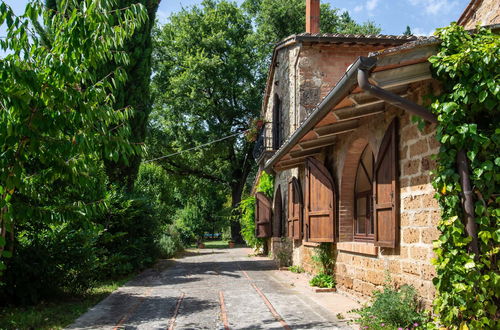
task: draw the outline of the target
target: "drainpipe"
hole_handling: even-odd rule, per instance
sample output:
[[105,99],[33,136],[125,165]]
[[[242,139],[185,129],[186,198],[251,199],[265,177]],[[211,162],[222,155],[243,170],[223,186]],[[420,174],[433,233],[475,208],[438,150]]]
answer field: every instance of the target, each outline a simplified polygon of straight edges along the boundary
[[[368,79],[372,69],[376,64],[377,60],[373,57],[361,57],[361,64],[358,69],[358,84],[361,89],[388,103],[413,114],[421,117],[425,120],[431,123],[437,123],[437,118],[426,108],[391,92],[370,83]],[[475,254],[476,259],[479,255],[477,231],[477,227],[474,214],[474,203],[471,189],[470,178],[467,159],[465,149],[460,149],[457,155],[457,168],[459,173],[462,190],[462,204],[466,221],[466,232],[472,239],[469,247],[469,251]]]
[[479,256],[479,251],[477,235],[477,226],[475,221],[474,210],[474,203],[469,174],[468,163],[465,150],[461,149],[457,155],[457,165],[460,178],[460,182],[462,189],[462,206],[467,220],[466,225],[466,230],[469,236],[473,238],[469,246],[469,250],[474,253],[476,260]]
[[368,59],[374,59],[374,61],[368,61],[367,66],[360,66],[358,70],[358,83],[360,88],[382,100],[397,107],[419,116],[431,123],[437,123],[436,117],[425,108],[415,103],[370,83],[368,80],[370,74],[369,67],[373,67],[377,60],[373,58]]

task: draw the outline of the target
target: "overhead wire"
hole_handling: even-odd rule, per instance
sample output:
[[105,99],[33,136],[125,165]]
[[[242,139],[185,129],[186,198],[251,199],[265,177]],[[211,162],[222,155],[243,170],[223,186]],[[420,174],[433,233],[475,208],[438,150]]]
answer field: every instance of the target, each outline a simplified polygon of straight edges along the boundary
[[249,131],[250,130],[246,130],[241,132],[240,132],[212,141],[208,142],[204,144],[187,149],[183,150],[170,154],[162,156],[152,159],[144,161],[143,162],[143,163],[147,163],[164,159],[168,158],[187,152],[191,151],[211,145],[228,139],[245,133]]

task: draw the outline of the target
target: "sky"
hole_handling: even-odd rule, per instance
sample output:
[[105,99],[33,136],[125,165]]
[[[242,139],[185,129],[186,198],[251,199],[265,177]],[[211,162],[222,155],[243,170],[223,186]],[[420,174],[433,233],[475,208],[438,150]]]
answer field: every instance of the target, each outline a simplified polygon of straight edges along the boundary
[[[382,34],[402,34],[408,24],[414,34],[421,35],[431,35],[436,28],[446,26],[452,21],[456,21],[459,17],[469,2],[469,0],[364,0],[360,1],[356,0],[322,0],[321,3],[328,3],[334,8],[349,12],[352,17],[358,22],[373,21],[382,28]],[[162,0],[159,9],[157,16],[160,22],[166,22],[171,14],[178,11],[182,8],[200,4],[203,0]],[[11,6],[16,13],[22,13],[28,0],[0,0]],[[5,34],[5,29],[0,26],[0,36]],[[240,5],[243,0],[236,0]]]
[[[414,34],[423,35],[429,35],[433,33],[436,28],[447,26],[450,22],[458,20],[461,14],[469,2],[469,0],[365,0],[361,1],[357,0],[322,0],[321,3],[329,3],[332,8],[338,8],[349,13],[357,22],[373,21],[382,28],[382,34],[402,34],[408,24]],[[171,13],[178,11],[183,7],[187,7],[201,3],[201,0],[162,0],[158,13],[158,17],[160,21],[166,21]],[[235,1],[240,4],[242,0]]]

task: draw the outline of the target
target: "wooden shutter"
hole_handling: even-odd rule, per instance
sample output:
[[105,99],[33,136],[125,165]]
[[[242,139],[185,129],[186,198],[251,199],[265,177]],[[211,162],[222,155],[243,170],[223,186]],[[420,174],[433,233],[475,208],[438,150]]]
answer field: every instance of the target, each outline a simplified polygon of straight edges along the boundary
[[377,156],[377,160],[375,166],[375,171],[373,187],[374,187],[374,206],[375,246],[395,248],[397,246],[399,238],[399,219],[400,201],[398,163],[397,119],[394,119],[387,130],[383,139]]
[[306,240],[313,242],[335,242],[335,201],[336,199],[333,180],[329,172],[324,165],[314,158],[308,158],[306,161],[306,181],[305,204],[306,208],[305,215],[305,224]]
[[282,235],[282,200],[281,189],[280,185],[278,185],[274,198],[274,204],[273,223],[272,227],[273,237],[281,237]]
[[299,182],[294,176],[288,181],[288,206],[287,229],[288,237],[295,239],[302,239],[302,219],[303,209],[302,195]]
[[261,238],[266,238],[271,237],[272,233],[271,229],[272,209],[271,202],[267,196],[260,192],[256,192],[256,209],[255,213],[256,225],[256,237]]

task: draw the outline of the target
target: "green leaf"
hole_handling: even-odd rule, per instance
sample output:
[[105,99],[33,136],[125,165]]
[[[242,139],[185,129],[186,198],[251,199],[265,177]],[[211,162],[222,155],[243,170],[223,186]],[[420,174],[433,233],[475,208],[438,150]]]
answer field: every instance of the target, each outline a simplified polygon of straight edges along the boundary
[[483,90],[482,90],[479,95],[479,100],[481,103],[484,102],[484,101],[486,98],[488,94],[487,91]]
[[2,256],[6,258],[10,258],[12,257],[12,253],[9,251],[5,250],[4,252],[3,250]]

